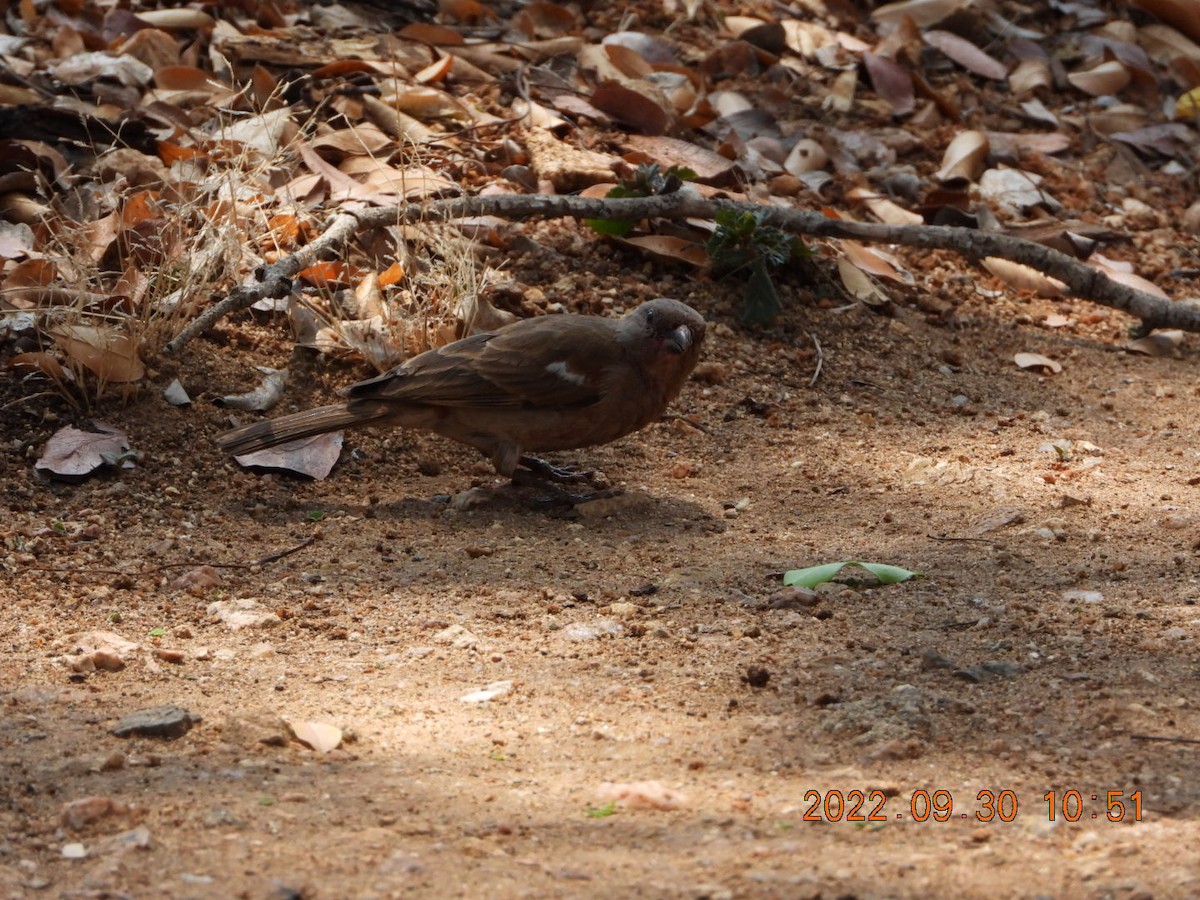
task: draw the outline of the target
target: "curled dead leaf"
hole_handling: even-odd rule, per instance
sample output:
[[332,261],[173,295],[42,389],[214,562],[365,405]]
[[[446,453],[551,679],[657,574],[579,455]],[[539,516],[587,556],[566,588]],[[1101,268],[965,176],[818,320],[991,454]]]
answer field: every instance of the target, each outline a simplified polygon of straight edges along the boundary
[[321,753],[327,753],[337,748],[342,743],[343,733],[341,729],[333,725],[308,721],[288,722],[289,727],[297,740],[311,749]]
[[854,187],[847,192],[848,199],[863,204],[881,221],[887,224],[898,225],[917,225],[924,222],[922,216],[903,208],[888,198],[878,193],[862,187]]
[[36,371],[56,381],[67,382],[74,380],[74,375],[69,370],[65,369],[55,357],[44,351],[36,351],[18,354],[8,361],[8,367],[15,370]]
[[1179,330],[1168,330],[1156,332],[1128,343],[1123,347],[1126,351],[1149,356],[1159,357],[1172,355],[1179,347],[1183,339],[1183,332]]
[[843,257],[838,259],[837,264],[840,277],[844,286],[850,295],[870,306],[886,306],[890,304],[890,298],[879,284],[847,258]]
[[1057,374],[1062,371],[1062,365],[1056,361],[1040,354],[1028,352],[1022,352],[1014,355],[1013,360],[1015,364],[1024,369],[1035,369],[1046,373]]
[[1068,74],[1067,79],[1074,87],[1093,96],[1113,96],[1130,83],[1132,76],[1127,67],[1117,60],[1109,60],[1087,70]]
[[288,375],[288,369],[278,370],[262,367],[259,369],[267,376],[256,389],[249,392],[221,397],[216,401],[218,405],[231,408],[254,411],[263,411],[271,408],[281,400]]
[[1063,295],[1067,290],[1064,283],[1045,274],[1032,267],[997,257],[987,257],[982,260],[982,266],[1011,288],[1020,291],[1028,291],[1042,297],[1054,297]]
[[957,180],[975,181],[983,171],[990,151],[990,144],[986,135],[981,131],[971,130],[959,134],[952,140],[943,155],[941,168],[935,173],[934,178],[942,182]]

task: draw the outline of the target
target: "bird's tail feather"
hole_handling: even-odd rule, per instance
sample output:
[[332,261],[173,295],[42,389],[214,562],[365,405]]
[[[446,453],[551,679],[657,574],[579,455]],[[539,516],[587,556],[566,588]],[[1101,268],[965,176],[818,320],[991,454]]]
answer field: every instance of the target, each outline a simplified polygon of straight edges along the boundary
[[387,418],[389,411],[385,404],[342,403],[312,409],[270,420],[245,425],[219,435],[216,440],[221,450],[234,455],[240,455],[276,446],[281,444],[346,428],[367,425]]

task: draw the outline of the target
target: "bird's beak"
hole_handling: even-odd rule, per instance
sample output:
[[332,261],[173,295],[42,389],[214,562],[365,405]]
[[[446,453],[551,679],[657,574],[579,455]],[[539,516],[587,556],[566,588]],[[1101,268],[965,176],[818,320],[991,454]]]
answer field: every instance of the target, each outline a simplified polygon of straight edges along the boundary
[[689,350],[693,342],[693,338],[691,330],[687,325],[682,325],[671,331],[665,341],[665,346],[673,353],[678,354],[682,354]]

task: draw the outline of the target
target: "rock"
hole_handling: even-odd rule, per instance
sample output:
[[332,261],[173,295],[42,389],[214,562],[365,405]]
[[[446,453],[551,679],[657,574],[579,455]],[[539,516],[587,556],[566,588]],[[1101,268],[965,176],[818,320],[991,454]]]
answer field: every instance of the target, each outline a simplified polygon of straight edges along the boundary
[[259,628],[270,627],[278,624],[282,621],[275,613],[265,608],[254,598],[237,598],[229,600],[217,601],[209,604],[206,614],[217,619],[234,631],[246,628]]
[[459,698],[461,702],[468,703],[479,703],[487,701],[506,694],[511,691],[513,685],[513,681],[500,681],[489,684],[485,688],[468,693]]
[[459,624],[454,624],[433,635],[436,643],[448,644],[461,649],[470,649],[476,647],[479,640],[477,636]]
[[63,858],[76,860],[85,858],[89,855],[83,844],[75,842],[63,845],[61,849],[61,854]]
[[616,802],[624,808],[636,810],[671,810],[685,808],[688,804],[687,796],[656,781],[642,781],[621,783],[604,782],[599,787],[597,793],[600,799],[607,802]]
[[145,826],[139,826],[132,829],[107,837],[98,847],[98,852],[105,853],[116,851],[122,851],[130,849],[149,849],[153,843],[149,829]]
[[182,590],[197,596],[219,585],[220,581],[220,575],[217,569],[209,565],[202,565],[187,571],[175,578],[171,583],[171,588],[175,590]]
[[796,586],[790,586],[775,592],[767,598],[766,605],[767,609],[794,609],[809,608],[815,605],[820,598],[816,592],[808,588]]
[[495,494],[490,488],[476,487],[455,494],[450,498],[449,507],[457,511],[466,511],[478,508],[494,502]]
[[177,706],[166,705],[137,711],[122,718],[111,732],[118,737],[153,737],[172,740],[183,736],[196,724],[201,721],[201,717]]
[[129,806],[111,797],[103,796],[90,796],[64,804],[61,815],[62,824],[70,830],[79,831],[93,823],[107,817],[128,814],[130,810]]
[[636,617],[640,613],[640,608],[635,604],[624,601],[611,603],[608,608],[608,612],[615,618],[620,619],[628,619]]
[[238,714],[231,714],[221,726],[221,734],[225,741],[243,748],[250,749],[260,745],[281,747],[287,745],[291,733],[286,722],[272,711],[264,709]]
[[128,640],[116,633],[98,630],[71,636],[73,653],[64,657],[72,671],[82,673],[97,671],[119,671],[125,668],[127,662],[140,647],[138,643]]
[[614,637],[623,634],[625,630],[620,624],[610,619],[602,619],[592,623],[574,623],[563,628],[563,635],[569,640],[577,642],[583,642],[596,640],[604,636]]

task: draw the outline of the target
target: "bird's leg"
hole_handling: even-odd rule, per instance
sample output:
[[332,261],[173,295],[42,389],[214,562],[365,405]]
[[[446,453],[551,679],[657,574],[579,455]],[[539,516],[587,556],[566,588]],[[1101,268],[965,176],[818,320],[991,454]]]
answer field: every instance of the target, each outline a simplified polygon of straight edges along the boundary
[[[549,482],[557,484],[574,484],[587,483],[599,488],[605,486],[596,484],[596,472],[592,470],[581,470],[569,467],[559,467],[537,457],[526,455],[522,455],[518,463],[543,482]],[[514,480],[517,473],[514,471]]]

